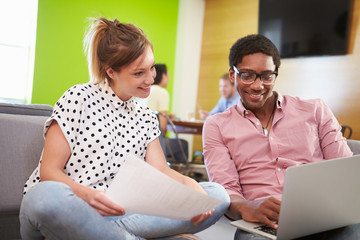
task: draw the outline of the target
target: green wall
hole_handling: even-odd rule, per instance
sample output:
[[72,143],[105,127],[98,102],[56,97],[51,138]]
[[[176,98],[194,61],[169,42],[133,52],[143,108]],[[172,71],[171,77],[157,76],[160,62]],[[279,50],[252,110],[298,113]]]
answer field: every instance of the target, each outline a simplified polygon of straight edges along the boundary
[[38,103],[54,105],[63,93],[70,87],[79,83],[84,83],[89,81],[89,77],[86,58],[83,52],[83,38],[89,23],[88,18],[93,17],[103,16],[110,19],[118,18],[120,22],[133,23],[142,29],[154,45],[154,54],[157,63],[166,63],[171,79],[167,88],[171,95],[172,91],[175,56],[176,35],[178,8],[179,0],[101,0],[39,0],[38,5],[38,12],[34,75],[32,99],[31,103]]

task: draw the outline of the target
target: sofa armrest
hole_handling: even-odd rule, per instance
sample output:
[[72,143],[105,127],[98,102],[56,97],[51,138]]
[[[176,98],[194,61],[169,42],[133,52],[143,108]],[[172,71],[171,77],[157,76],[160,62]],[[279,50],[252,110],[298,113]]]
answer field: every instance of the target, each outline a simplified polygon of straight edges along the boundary
[[358,140],[347,139],[347,143],[354,155],[360,154],[360,141]]

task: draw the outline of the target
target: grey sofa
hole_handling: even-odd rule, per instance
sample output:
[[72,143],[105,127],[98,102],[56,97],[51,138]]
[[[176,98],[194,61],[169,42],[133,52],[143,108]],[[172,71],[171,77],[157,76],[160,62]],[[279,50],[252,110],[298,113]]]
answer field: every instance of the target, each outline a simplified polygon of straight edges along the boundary
[[347,142],[348,145],[352,151],[354,155],[356,155],[360,154],[360,140],[356,140],[348,139]]
[[0,182],[0,239],[20,239],[18,214],[22,196],[23,187],[25,182],[35,168],[40,158],[44,142],[44,139],[42,134],[45,121],[52,113],[52,106],[39,104],[18,104],[0,103]]

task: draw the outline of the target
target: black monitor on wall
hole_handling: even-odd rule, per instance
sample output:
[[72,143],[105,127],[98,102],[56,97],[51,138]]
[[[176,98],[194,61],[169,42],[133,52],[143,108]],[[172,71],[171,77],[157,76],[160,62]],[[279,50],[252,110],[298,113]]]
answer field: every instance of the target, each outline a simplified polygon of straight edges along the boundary
[[272,40],[279,50],[282,58],[302,57],[313,56],[323,56],[342,55],[347,54],[349,25],[350,0],[259,0],[259,33],[267,37]]

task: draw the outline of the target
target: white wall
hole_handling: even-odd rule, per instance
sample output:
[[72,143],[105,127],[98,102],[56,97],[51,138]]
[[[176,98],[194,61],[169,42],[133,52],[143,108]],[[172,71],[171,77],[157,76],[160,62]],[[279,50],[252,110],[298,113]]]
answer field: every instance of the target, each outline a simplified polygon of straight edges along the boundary
[[[178,24],[177,28],[176,51],[173,92],[172,100],[172,112],[182,119],[187,119],[189,112],[194,112],[196,109],[196,102],[198,82],[201,53],[201,49],[205,4],[205,0],[180,0],[179,3]],[[191,157],[192,151],[193,139],[192,135],[187,134],[183,134],[180,136],[189,142],[189,152]]]

